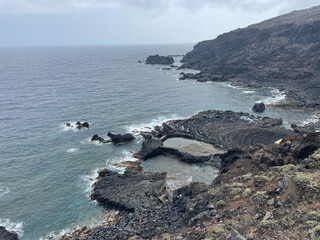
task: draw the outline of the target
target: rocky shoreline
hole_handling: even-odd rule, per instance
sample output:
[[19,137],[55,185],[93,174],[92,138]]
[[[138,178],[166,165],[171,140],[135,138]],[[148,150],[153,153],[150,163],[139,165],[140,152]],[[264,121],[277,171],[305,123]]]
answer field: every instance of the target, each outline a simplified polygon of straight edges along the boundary
[[[241,112],[208,110],[201,112],[187,119],[168,121],[148,132],[141,133],[144,139],[141,150],[134,155],[138,161],[125,163],[126,169],[125,174],[119,174],[106,169],[101,170],[91,193],[91,198],[105,208],[118,210],[119,214],[107,224],[90,229],[84,228],[63,236],[60,240],[73,239],[109,239],[119,240],[123,239],[138,240],[143,239],[184,240],[207,239],[213,240],[296,239],[320,239],[320,205],[318,198],[320,191],[320,144],[319,121],[303,126],[291,125],[291,129],[287,129],[282,126],[282,119],[259,117]],[[202,71],[196,74],[182,74],[180,80],[193,79],[199,81],[228,82],[236,86],[255,87],[274,87],[286,93],[288,100],[295,100],[297,107],[305,107],[318,110],[320,106],[318,95],[320,71],[319,66],[320,59],[318,55],[320,34],[320,6],[295,12],[222,35],[215,39],[197,44],[194,49],[183,58],[183,64],[179,69],[188,68]],[[181,174],[151,173],[144,171],[141,162],[157,155],[167,155],[191,164],[204,163],[212,165],[219,169],[219,176],[210,184],[191,182],[189,177]],[[157,55],[148,57],[147,64],[172,64],[172,57],[162,57]],[[260,112],[265,110],[264,103],[254,106],[254,111]],[[194,146],[200,146],[206,144],[202,151],[194,150]],[[173,146],[165,141],[174,140],[180,144]],[[97,135],[94,139],[102,142],[106,141]]]
[[[92,229],[84,228],[62,237],[61,239],[179,239],[257,239],[279,237],[276,239],[287,239],[288,228],[293,239],[312,239],[313,235],[320,236],[317,227],[320,222],[320,212],[313,213],[316,220],[310,224],[308,219],[288,219],[288,225],[280,219],[287,213],[293,214],[292,207],[302,203],[304,211],[309,211],[317,202],[314,197],[318,192],[316,175],[320,173],[319,149],[320,145],[320,133],[310,133],[306,130],[297,132],[283,128],[281,119],[261,118],[244,113],[236,113],[229,111],[204,111],[188,119],[168,121],[149,133],[142,133],[145,139],[140,152],[136,154],[140,161],[130,163],[123,175],[107,170],[100,171],[90,197],[106,208],[119,210],[119,214],[115,217],[113,222]],[[168,195],[168,173],[146,173],[140,163],[157,154],[167,154],[185,161],[196,163],[205,161],[213,163],[218,160],[215,166],[220,168],[220,174],[210,186],[203,183],[189,183],[178,189],[178,195]],[[182,152],[170,152],[162,146],[165,141],[174,137],[181,137],[206,142],[225,150],[226,152],[208,158],[204,160],[191,155],[186,158]],[[301,198],[301,187],[311,195]],[[308,186],[310,180],[315,181],[311,191]],[[304,179],[305,173],[310,179]],[[292,195],[296,195],[292,202]],[[248,229],[255,230],[250,233]],[[290,183],[290,188],[286,185]]]

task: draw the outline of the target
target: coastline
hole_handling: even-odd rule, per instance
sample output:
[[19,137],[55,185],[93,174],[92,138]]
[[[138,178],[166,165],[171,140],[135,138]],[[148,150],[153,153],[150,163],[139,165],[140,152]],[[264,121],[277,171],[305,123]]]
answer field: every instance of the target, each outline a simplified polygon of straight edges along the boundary
[[[61,239],[78,238],[79,236],[83,237],[80,239],[92,239],[88,236],[97,233],[97,229],[104,229],[107,225],[118,224],[121,218],[127,218],[127,215],[120,212],[117,216],[113,221],[106,224],[97,225],[91,228],[87,227],[79,229],[74,229],[71,233],[67,233],[59,239]],[[168,119],[163,119],[163,121],[155,120],[156,124],[152,126],[148,126],[144,127],[142,123],[139,127],[136,127],[132,126],[127,128],[128,130],[131,129],[133,134],[143,136],[144,134],[148,134],[148,132],[154,134],[153,131],[158,128],[160,123],[164,125],[169,122],[176,121],[185,121],[189,118],[183,119],[179,119],[178,117],[174,117],[173,121]],[[120,171],[121,175],[127,171],[132,172],[138,171],[136,170],[141,171],[141,161],[138,160],[130,162],[130,163],[126,161],[122,163],[117,164],[117,166],[121,166],[122,169],[128,169],[125,171]],[[191,139],[204,140],[200,138],[193,136],[189,136]],[[100,176],[93,185],[93,188],[99,182]],[[201,111],[194,115],[200,115],[207,111]],[[142,131],[132,130],[140,127]],[[181,136],[181,134],[174,134],[171,136]],[[239,87],[232,85],[232,87],[240,88]],[[242,87],[248,88],[248,86],[240,86]],[[189,137],[184,134],[183,137]],[[280,95],[282,93],[278,90]],[[103,172],[105,170],[99,170]],[[250,87],[253,89],[255,87]],[[92,188],[91,195],[93,191]],[[108,172],[111,169],[109,168]],[[189,117],[192,118],[193,116]],[[277,88],[272,88],[275,89]],[[209,141],[204,141],[207,142]]]

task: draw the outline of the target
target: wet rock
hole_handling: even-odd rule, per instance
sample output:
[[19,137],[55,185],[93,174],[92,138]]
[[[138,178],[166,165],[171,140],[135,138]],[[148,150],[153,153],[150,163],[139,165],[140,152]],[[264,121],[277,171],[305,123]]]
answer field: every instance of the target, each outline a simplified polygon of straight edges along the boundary
[[13,231],[9,231],[4,228],[6,227],[0,226],[0,239],[3,240],[17,240],[18,238],[18,237],[17,233]]
[[145,160],[153,156],[160,154],[160,149],[163,145],[163,142],[159,139],[155,138],[151,135],[143,135],[144,139],[144,141],[142,144],[141,150],[137,153],[134,156],[140,159]]
[[265,111],[265,107],[266,108],[264,103],[262,102],[258,102],[260,103],[255,103],[252,109],[252,111],[256,112],[260,112],[260,113]]
[[123,135],[119,134],[113,134],[110,132],[108,132],[108,137],[110,137],[111,141],[112,142],[116,144],[124,144],[132,141],[136,139],[135,138],[132,134],[128,133]]
[[149,56],[146,60],[146,64],[157,64],[166,65],[170,65],[174,63],[174,61],[173,57],[167,56],[160,56],[157,54],[158,55]]
[[76,124],[77,127],[75,127],[79,130],[83,128],[83,127],[88,128],[89,128],[89,123],[87,122],[83,122],[83,123],[78,121]]
[[109,143],[110,141],[111,140],[106,140],[98,135],[99,134],[95,134],[91,139],[91,141],[98,141],[102,143]]

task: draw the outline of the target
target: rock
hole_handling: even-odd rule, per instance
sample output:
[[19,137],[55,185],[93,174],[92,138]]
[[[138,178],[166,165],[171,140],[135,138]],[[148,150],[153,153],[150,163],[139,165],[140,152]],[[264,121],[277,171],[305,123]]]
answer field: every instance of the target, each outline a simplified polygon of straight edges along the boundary
[[81,123],[79,120],[76,124],[77,127],[75,127],[79,130],[83,128],[84,127],[89,128],[89,124],[90,123],[86,122]]
[[157,64],[166,65],[170,65],[174,63],[174,61],[173,57],[167,56],[160,56],[157,54],[158,55],[150,56],[146,59],[146,64]]
[[264,217],[263,220],[269,220],[273,218],[273,213],[271,212],[267,212]]
[[264,106],[266,105],[262,102],[258,103],[255,103],[252,109],[254,112],[264,112],[266,107]]
[[111,140],[106,140],[98,135],[99,134],[95,134],[91,139],[91,141],[98,141],[102,143],[109,143],[110,141]]
[[275,198],[274,197],[272,198],[267,201],[267,205],[274,205],[275,203]]
[[123,135],[119,134],[113,134],[110,132],[108,132],[108,137],[110,137],[111,141],[112,142],[116,144],[124,144],[132,141],[136,139],[135,138],[132,134],[128,133]]
[[12,231],[8,231],[4,228],[6,227],[0,226],[0,239],[3,240],[17,240],[18,238],[18,236],[16,232]]
[[282,124],[282,119],[262,118],[256,117],[243,112],[221,111],[211,110],[201,112],[189,118],[180,120],[172,120],[164,123],[160,126],[155,126],[155,132],[152,133],[154,137],[160,138],[164,137],[168,138],[175,137],[181,137],[198,140],[199,141],[212,144],[222,149],[229,149],[248,145],[263,144],[270,144],[293,133],[281,126]]
[[144,141],[142,144],[141,150],[137,153],[138,154],[133,155],[139,159],[145,160],[153,156],[160,154],[160,148],[162,147],[163,143],[160,139],[155,138],[151,135],[145,135],[147,134],[143,135],[144,139]]
[[113,171],[104,170],[99,173],[100,180],[95,184],[91,197],[104,207],[111,208],[119,210],[125,210],[131,212],[138,208],[141,208],[148,200],[147,193],[151,191],[158,197],[160,197],[164,191],[164,182],[166,175],[165,173],[127,173],[127,172],[122,175],[112,172]]
[[247,239],[240,234],[240,233],[233,229],[232,229],[230,233],[227,237],[227,240],[245,240]]

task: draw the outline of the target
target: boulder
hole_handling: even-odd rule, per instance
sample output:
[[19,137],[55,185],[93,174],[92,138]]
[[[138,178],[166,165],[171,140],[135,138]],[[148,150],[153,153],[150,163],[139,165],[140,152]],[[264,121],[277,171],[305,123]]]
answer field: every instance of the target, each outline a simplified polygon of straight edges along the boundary
[[252,109],[254,112],[264,112],[266,107],[264,106],[266,105],[262,102],[258,102],[260,103],[255,103]]
[[0,239],[3,240],[17,240],[18,238],[18,237],[17,233],[13,231],[9,231],[4,228],[6,227],[0,226]]
[[167,56],[160,56],[157,54],[158,55],[150,56],[146,59],[146,64],[157,64],[166,65],[170,65],[174,63],[174,61],[173,57]]
[[110,137],[111,141],[112,142],[116,144],[124,144],[132,141],[136,139],[135,138],[132,134],[128,133],[123,135],[119,134],[113,134],[110,132],[108,132],[108,137]]

